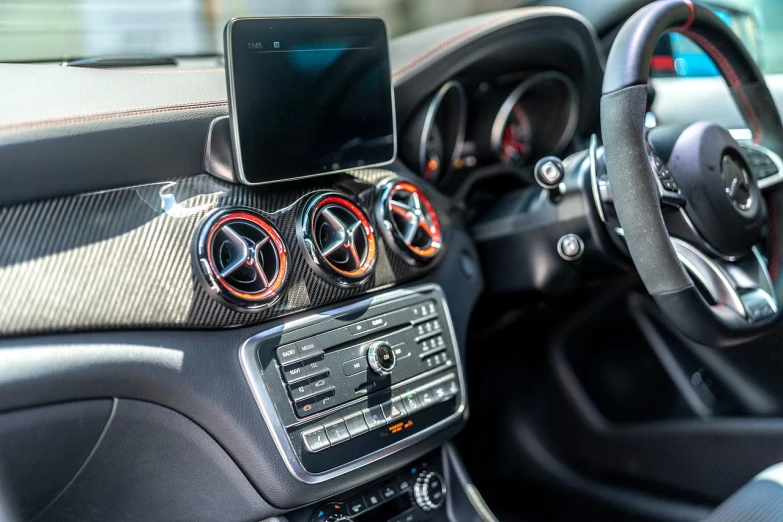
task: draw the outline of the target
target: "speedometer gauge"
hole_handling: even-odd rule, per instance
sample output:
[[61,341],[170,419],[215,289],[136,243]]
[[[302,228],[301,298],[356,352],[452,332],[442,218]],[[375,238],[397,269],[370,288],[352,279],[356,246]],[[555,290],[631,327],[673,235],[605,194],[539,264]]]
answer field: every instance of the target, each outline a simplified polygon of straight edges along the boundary
[[528,115],[519,103],[515,103],[510,112],[503,131],[500,154],[500,158],[503,164],[510,167],[521,167],[526,163],[532,152],[533,131]]
[[426,142],[425,153],[425,157],[423,177],[429,181],[436,183],[440,178],[444,153],[444,146],[442,136],[437,125],[434,125]]

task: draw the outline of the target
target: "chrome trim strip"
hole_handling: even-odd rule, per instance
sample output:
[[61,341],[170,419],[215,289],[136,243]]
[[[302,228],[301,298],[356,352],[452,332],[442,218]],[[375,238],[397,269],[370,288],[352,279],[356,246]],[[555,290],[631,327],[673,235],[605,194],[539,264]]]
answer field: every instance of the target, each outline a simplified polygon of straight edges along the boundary
[[740,297],[723,268],[690,244],[677,238],[671,238],[671,242],[677,254],[680,261],[685,267],[690,275],[697,278],[711,295],[714,300],[720,305],[726,306],[742,317],[748,317]]
[[[318,314],[314,314],[270,329],[250,337],[240,347],[238,353],[241,367],[262,416],[277,448],[286,466],[292,475],[301,482],[309,484],[321,483],[375,462],[421,441],[436,431],[457,421],[466,414],[467,409],[466,390],[460,354],[449,309],[445,294],[438,284],[427,284],[405,289],[395,290]],[[437,423],[405,439],[396,442],[358,459],[323,473],[312,473],[306,470],[298,458],[290,441],[288,433],[278,417],[274,404],[267,388],[256,355],[257,348],[261,341],[285,331],[295,330],[305,326],[314,325],[355,310],[364,310],[371,306],[390,302],[404,298],[423,294],[429,291],[433,291],[440,295],[446,322],[454,350],[455,366],[460,385],[460,403],[456,412]],[[342,405],[336,409],[343,409]]]
[[756,144],[750,141],[742,140],[740,143],[740,147],[753,149],[764,154],[770,158],[775,166],[778,170],[778,173],[763,179],[756,181],[760,189],[764,189],[777,184],[783,181],[783,159],[775,152],[762,145]]
[[[240,19],[234,18],[228,21],[224,31],[225,65],[228,87],[228,105],[230,126],[232,141],[232,153],[234,160],[234,168],[237,180],[246,185],[261,185],[332,174],[388,165],[394,162],[397,158],[398,148],[395,96],[391,59],[391,53],[388,35],[388,28],[385,21],[379,17],[361,16],[310,16],[304,18],[315,19],[376,19],[382,22],[386,31],[387,56],[389,57],[389,78],[391,98],[391,110],[393,127],[392,134],[394,147],[392,157],[387,161],[374,164],[306,175],[275,180],[250,183],[245,176],[239,144],[240,140],[238,124],[234,115],[236,103],[235,94],[232,49],[230,43],[232,39],[231,35],[234,23]],[[300,19],[304,17],[280,16],[282,17],[250,17],[240,18],[244,20],[265,20]]]
[[596,134],[592,134],[590,138],[589,151],[588,155],[590,164],[591,188],[594,201],[600,218],[602,222],[607,223],[608,221],[605,215],[601,199],[597,181],[597,156],[598,140]]
[[550,153],[552,155],[558,154],[566,147],[573,137],[578,123],[579,115],[579,92],[571,78],[561,72],[549,71],[532,76],[517,86],[508,96],[501,106],[492,125],[490,137],[490,147],[495,154],[500,155],[503,132],[513,107],[530,88],[543,81],[551,79],[556,79],[562,81],[568,89],[571,97],[569,111],[569,118],[558,142]]
[[454,162],[461,156],[466,134],[467,118],[467,95],[463,85],[459,82],[455,80],[451,80],[442,85],[431,101],[426,114],[420,138],[418,160],[419,158],[419,172],[423,175],[426,168],[426,150],[427,142],[431,133],[435,118],[441,103],[451,89],[456,89],[459,94],[460,100],[460,119],[458,123],[458,129],[456,142],[452,146],[452,154],[446,169],[443,169],[443,174],[448,174],[453,167]]
[[741,256],[729,256],[720,252],[709,243],[706,240],[697,229],[695,225],[691,220],[683,207],[679,208],[681,216],[688,227],[694,235],[700,241],[702,246],[712,254],[719,258],[729,262],[733,262],[738,260]]
[[771,278],[765,258],[761,253],[758,247],[754,244],[752,251],[760,268],[766,283],[768,289],[763,289],[769,294],[775,305],[776,310],[777,308],[777,303],[776,288]]

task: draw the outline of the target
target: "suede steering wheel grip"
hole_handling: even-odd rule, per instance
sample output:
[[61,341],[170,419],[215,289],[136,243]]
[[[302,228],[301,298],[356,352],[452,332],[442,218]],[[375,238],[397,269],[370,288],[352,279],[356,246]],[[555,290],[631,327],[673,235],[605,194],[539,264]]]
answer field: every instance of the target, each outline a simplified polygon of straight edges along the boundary
[[657,39],[668,30],[678,32],[693,40],[713,59],[730,88],[758,143],[764,143],[774,150],[783,144],[783,127],[777,109],[762,75],[752,58],[731,30],[708,9],[685,0],[665,0],[652,3],[631,16],[618,34],[607,60],[601,104],[601,122],[608,174],[615,197],[615,207],[634,263],[645,286],[663,311],[680,331],[694,341],[711,346],[730,346],[754,339],[768,329],[776,317],[751,323],[733,312],[708,305],[685,270],[672,245],[662,216],[660,193],[648,159],[644,124],[650,61]]

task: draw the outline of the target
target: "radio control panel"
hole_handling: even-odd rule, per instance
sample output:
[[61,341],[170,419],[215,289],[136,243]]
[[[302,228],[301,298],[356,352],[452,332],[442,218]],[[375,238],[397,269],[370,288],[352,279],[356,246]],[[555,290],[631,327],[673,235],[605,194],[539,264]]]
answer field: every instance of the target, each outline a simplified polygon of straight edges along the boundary
[[260,409],[290,470],[300,480],[310,483],[326,480],[335,474],[359,467],[416,442],[431,432],[459,419],[466,409],[462,368],[447,305],[440,287],[430,285],[411,290],[397,290],[263,332],[245,342],[240,351],[241,362]]

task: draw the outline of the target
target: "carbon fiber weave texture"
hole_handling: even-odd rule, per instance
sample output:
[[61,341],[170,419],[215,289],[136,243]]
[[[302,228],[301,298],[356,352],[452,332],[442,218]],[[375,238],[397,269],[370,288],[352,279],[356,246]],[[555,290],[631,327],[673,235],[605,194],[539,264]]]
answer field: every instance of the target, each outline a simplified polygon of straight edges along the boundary
[[[206,174],[174,181],[0,208],[0,336],[26,335],[67,331],[133,328],[217,328],[258,323],[271,318],[335,302],[421,276],[425,271],[410,266],[383,243],[374,272],[368,282],[356,289],[340,289],[328,284],[310,269],[301,252],[294,227],[298,207],[309,194],[324,190],[333,190],[356,198],[374,221],[375,184],[405,170],[398,162],[387,169],[368,169],[349,175],[328,176],[255,187],[240,186],[222,182]],[[280,302],[261,312],[248,314],[232,311],[210,298],[196,278],[191,259],[192,240],[202,218],[218,206],[246,206],[261,211],[278,227],[291,255],[291,271]],[[446,233],[449,225],[443,213],[439,212]]]

